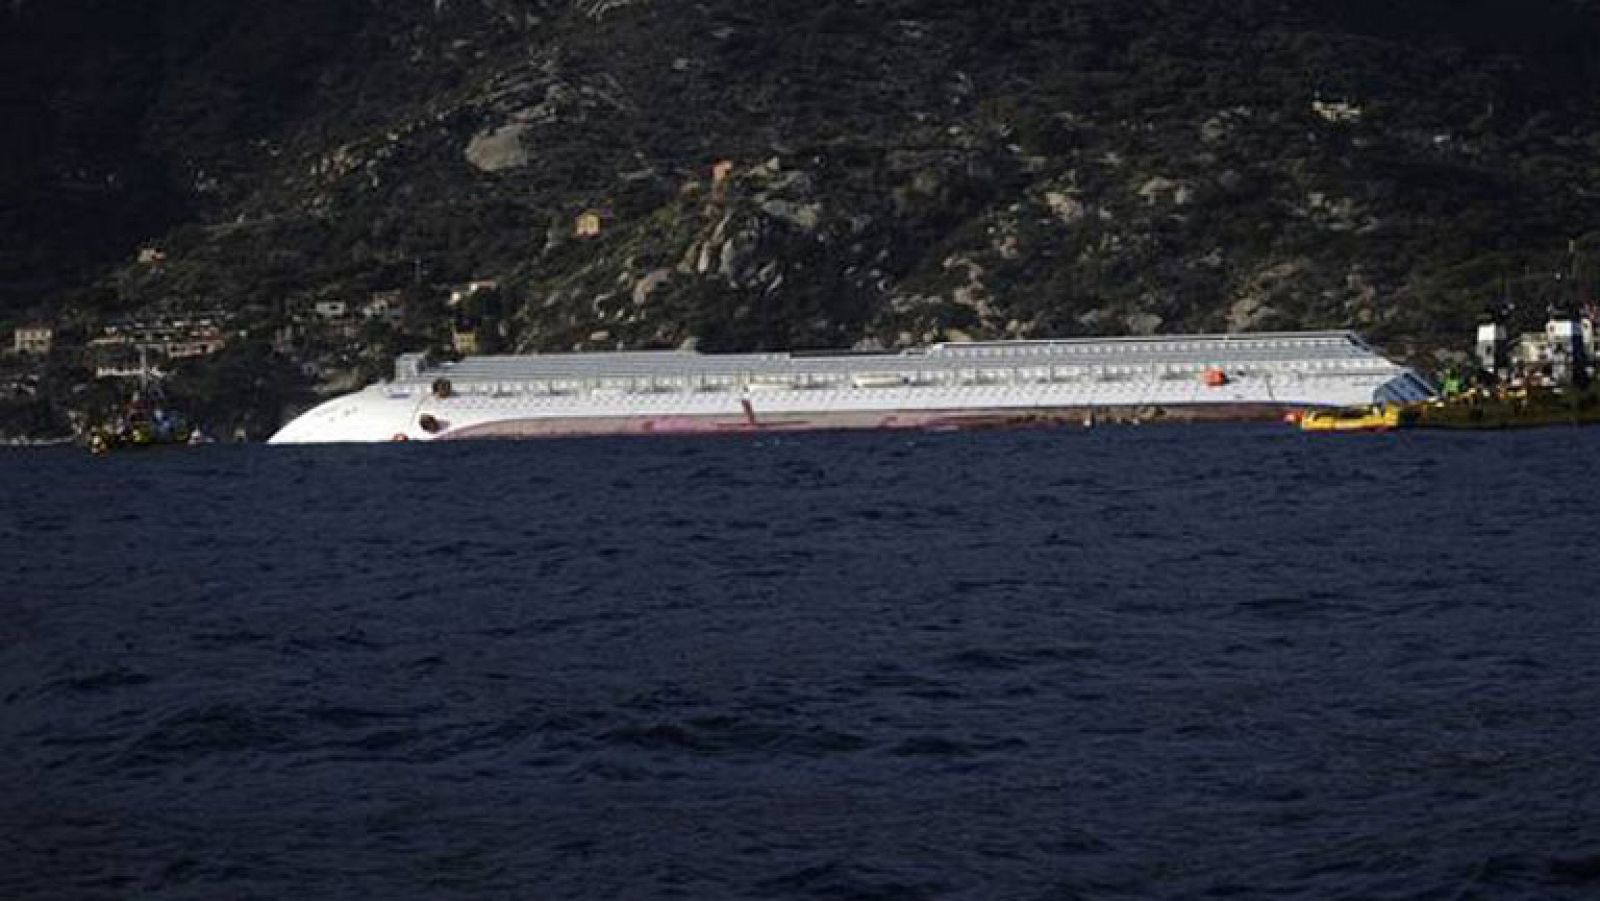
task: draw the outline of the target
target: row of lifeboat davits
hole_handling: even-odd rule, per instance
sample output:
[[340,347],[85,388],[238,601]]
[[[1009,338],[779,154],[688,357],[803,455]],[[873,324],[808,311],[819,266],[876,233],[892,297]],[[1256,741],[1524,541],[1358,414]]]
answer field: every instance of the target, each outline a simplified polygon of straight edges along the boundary
[[[904,387],[918,384],[906,376],[897,374],[864,374],[851,376],[851,385],[858,389]],[[747,382],[746,390],[761,391],[829,387],[823,384],[801,382],[793,379],[777,377],[756,377]],[[1209,387],[1223,387],[1231,382],[1229,375],[1222,368],[1207,368],[1201,375],[1202,382]],[[445,400],[455,396],[456,392],[450,379],[438,378],[431,384],[430,392],[435,399]],[[990,384],[990,382],[979,380],[970,384]],[[503,392],[497,390],[494,396],[502,396]]]

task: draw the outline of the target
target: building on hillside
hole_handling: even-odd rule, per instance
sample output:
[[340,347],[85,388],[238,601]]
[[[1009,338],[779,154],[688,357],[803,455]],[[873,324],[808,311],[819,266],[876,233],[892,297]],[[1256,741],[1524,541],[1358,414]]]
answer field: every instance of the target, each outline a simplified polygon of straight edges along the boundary
[[1325,121],[1336,124],[1352,124],[1360,121],[1364,114],[1363,108],[1347,101],[1325,101],[1319,98],[1312,102],[1312,111]]
[[17,328],[14,334],[14,351],[19,354],[42,355],[49,354],[53,347],[54,339],[54,330],[51,326],[35,324]]
[[170,359],[186,359],[210,356],[222,350],[226,344],[226,339],[220,328],[213,324],[193,325],[175,332],[171,339],[161,348]]
[[398,326],[404,318],[404,301],[403,292],[397,290],[372,292],[360,311],[362,318],[371,321],[379,321]]
[[149,364],[148,360],[141,361],[135,358],[125,357],[117,359],[98,362],[95,369],[95,378],[106,379],[147,379],[160,380],[165,378],[167,374],[161,367]]
[[601,209],[588,209],[578,215],[575,221],[574,234],[581,238],[592,238],[601,236],[611,218],[609,212]]
[[328,321],[343,320],[349,317],[349,305],[345,300],[317,300],[313,308],[317,317]]
[[448,306],[453,309],[460,307],[465,301],[482,292],[497,290],[499,286],[498,280],[488,279],[473,281],[449,287]]
[[189,317],[126,321],[105,326],[101,335],[91,340],[88,345],[97,362],[97,371],[104,375],[124,375],[138,372],[133,363],[140,351],[154,359],[177,360],[207,357],[221,351],[228,343],[220,314]]

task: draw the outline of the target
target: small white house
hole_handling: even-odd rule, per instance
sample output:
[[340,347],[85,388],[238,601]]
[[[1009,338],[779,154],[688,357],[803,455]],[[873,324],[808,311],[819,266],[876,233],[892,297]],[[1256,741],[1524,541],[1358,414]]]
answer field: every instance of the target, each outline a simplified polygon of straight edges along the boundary
[[315,303],[314,310],[317,316],[325,320],[343,320],[349,315],[349,306],[344,300],[322,300]]
[[14,349],[16,353],[23,354],[44,355],[49,353],[53,346],[54,333],[52,327],[41,325],[30,325],[17,328],[14,334]]
[[1359,106],[1347,101],[1326,101],[1318,99],[1313,102],[1312,107],[1313,112],[1325,121],[1336,124],[1348,124],[1360,121],[1364,114],[1364,110]]

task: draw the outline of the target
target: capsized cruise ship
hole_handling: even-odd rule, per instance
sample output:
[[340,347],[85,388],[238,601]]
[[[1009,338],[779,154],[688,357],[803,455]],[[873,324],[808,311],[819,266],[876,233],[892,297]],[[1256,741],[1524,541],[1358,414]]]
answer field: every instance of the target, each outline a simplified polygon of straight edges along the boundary
[[1322,332],[946,343],[894,352],[827,352],[704,354],[688,350],[485,356],[435,363],[419,353],[398,358],[393,379],[323,403],[288,423],[270,443],[415,441],[572,435],[847,429],[948,429],[1105,420],[1274,418],[1292,410],[1417,402],[1434,396],[1433,387],[1418,374],[1384,357],[1351,332]]

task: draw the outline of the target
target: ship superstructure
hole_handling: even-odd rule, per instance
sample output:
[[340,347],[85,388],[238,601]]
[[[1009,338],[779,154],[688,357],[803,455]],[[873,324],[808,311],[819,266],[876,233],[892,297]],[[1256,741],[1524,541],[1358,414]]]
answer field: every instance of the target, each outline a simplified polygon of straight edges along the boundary
[[1311,332],[960,343],[946,343],[896,352],[705,354],[687,350],[487,356],[435,363],[416,353],[398,358],[394,379],[327,402],[293,420],[271,439],[273,443],[358,442],[556,435],[857,428],[955,428],[1091,418],[1259,418],[1292,409],[1416,402],[1432,396],[1432,387],[1414,372],[1385,358],[1351,332]]

